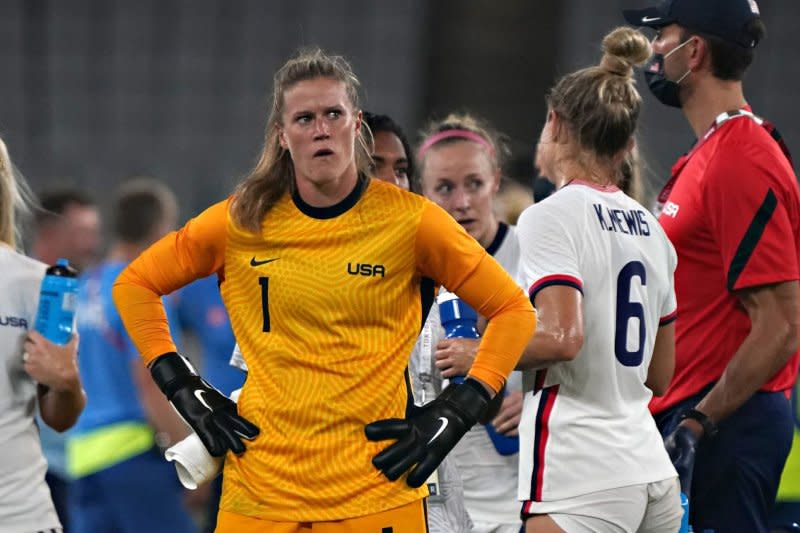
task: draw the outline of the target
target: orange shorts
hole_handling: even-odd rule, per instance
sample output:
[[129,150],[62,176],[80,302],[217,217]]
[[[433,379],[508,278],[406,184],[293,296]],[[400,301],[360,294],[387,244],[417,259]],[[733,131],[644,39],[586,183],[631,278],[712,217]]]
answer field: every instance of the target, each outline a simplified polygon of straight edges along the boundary
[[215,533],[365,533],[427,533],[425,501],[419,500],[396,508],[378,513],[355,518],[336,521],[316,522],[287,522],[265,520],[219,510]]

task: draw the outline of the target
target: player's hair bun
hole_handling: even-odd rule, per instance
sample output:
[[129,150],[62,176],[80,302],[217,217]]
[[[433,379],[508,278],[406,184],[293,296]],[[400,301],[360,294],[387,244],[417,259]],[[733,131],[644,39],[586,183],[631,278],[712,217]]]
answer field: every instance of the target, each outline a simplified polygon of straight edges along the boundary
[[643,64],[650,57],[652,52],[649,40],[644,34],[634,28],[626,27],[618,27],[605,36],[602,42],[602,49],[604,53],[599,66],[607,72],[626,77],[633,77],[633,67]]

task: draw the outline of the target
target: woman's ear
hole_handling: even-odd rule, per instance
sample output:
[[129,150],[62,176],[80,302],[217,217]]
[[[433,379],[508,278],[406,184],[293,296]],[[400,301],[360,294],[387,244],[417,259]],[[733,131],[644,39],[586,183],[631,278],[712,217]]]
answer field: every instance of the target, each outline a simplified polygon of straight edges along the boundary
[[492,189],[494,194],[498,194],[502,180],[502,172],[498,165],[494,172],[494,181]]
[[276,126],[276,127],[278,131],[278,138],[280,146],[285,150],[288,150],[288,145],[285,139],[284,132],[284,131],[280,126]]

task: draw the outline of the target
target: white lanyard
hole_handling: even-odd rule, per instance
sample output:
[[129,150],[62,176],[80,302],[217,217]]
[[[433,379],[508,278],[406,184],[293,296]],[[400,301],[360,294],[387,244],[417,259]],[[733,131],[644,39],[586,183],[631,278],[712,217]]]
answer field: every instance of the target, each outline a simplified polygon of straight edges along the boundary
[[422,396],[420,399],[422,406],[434,398],[427,398],[428,385],[432,383],[433,378],[432,374],[433,370],[432,362],[433,358],[433,328],[430,321],[426,321],[420,334],[419,369],[419,377],[422,387]]

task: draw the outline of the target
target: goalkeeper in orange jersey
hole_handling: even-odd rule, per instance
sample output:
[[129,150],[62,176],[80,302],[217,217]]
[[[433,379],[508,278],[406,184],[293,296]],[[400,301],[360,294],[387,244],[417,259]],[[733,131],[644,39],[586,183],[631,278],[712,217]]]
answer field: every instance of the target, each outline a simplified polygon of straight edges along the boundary
[[[261,160],[229,199],[214,205],[149,248],[122,273],[114,286],[114,299],[126,327],[161,389],[214,456],[227,455],[217,532],[380,531],[425,532],[424,481],[455,444],[485,412],[488,401],[500,390],[535,328],[535,314],[526,296],[497,262],[444,211],[422,197],[369,177],[369,152],[363,137],[357,80],[346,60],[315,50],[291,58],[275,75],[273,104]],[[205,382],[176,350],[159,297],[212,272],[218,274],[222,295],[249,372],[238,407]],[[460,296],[490,321],[466,383],[448,388],[437,399],[421,408],[414,407],[405,365],[433,296],[434,279]]]

